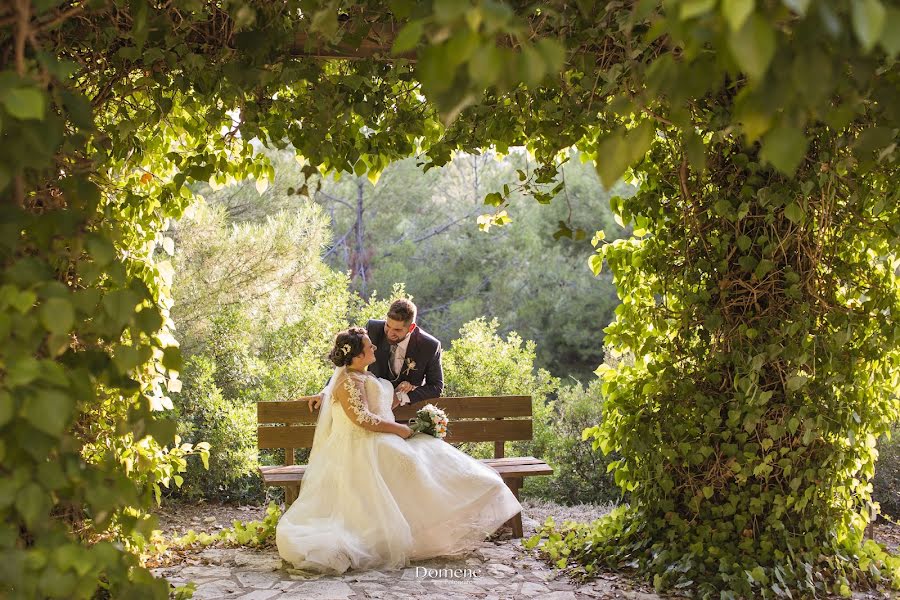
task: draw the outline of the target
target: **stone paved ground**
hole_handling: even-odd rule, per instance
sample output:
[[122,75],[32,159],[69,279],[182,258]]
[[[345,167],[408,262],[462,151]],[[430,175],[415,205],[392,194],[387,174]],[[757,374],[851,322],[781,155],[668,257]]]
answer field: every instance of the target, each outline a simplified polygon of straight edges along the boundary
[[[194,599],[287,600],[323,599],[348,600],[410,598],[435,600],[454,599],[502,600],[524,598],[539,598],[543,600],[610,599],[659,600],[651,588],[632,583],[617,575],[602,576],[585,585],[576,585],[521,546],[521,541],[510,539],[484,542],[465,558],[458,560],[443,559],[414,563],[405,569],[397,571],[350,572],[340,576],[319,576],[286,568],[274,548],[258,550],[210,548],[199,552],[191,562],[153,569],[155,574],[165,576],[175,587],[191,581],[197,584]],[[608,507],[583,506],[565,509],[552,504],[525,502],[525,517],[523,521],[526,537],[533,534],[540,521],[552,513],[557,517],[591,519],[607,511]]]
[[[255,600],[276,600],[335,599],[346,600],[410,598],[422,599],[499,600],[526,598],[545,600],[615,599],[660,600],[650,587],[633,582],[618,574],[601,574],[597,579],[579,586],[536,557],[535,553],[522,548],[520,540],[503,539],[484,542],[461,561],[445,559],[414,563],[404,570],[385,572],[378,571],[352,572],[339,576],[318,576],[289,569],[283,564],[274,548],[255,550],[247,548],[230,549],[208,548],[191,555],[189,560],[153,570],[155,574],[166,577],[175,587],[193,581],[197,586],[194,596],[197,600],[228,599]],[[525,501],[523,521],[526,537],[532,534],[538,523],[551,514],[560,522],[566,518],[588,521],[606,511],[609,507],[562,507],[549,503]],[[857,600],[893,599],[891,592],[854,592],[853,598]]]
[[517,539],[484,543],[465,559],[418,562],[403,570],[383,572],[379,571],[352,572],[339,576],[317,576],[285,568],[274,549],[255,551],[247,549],[208,549],[200,552],[201,565],[180,565],[156,569],[154,573],[165,576],[175,586],[191,581],[197,583],[194,599],[288,600],[325,599],[337,600],[410,598],[439,600],[450,599],[476,599],[495,600],[521,598],[539,598],[543,600],[612,599],[656,600],[660,598],[647,589],[637,589],[617,578],[599,579],[579,587],[557,574],[522,548]]

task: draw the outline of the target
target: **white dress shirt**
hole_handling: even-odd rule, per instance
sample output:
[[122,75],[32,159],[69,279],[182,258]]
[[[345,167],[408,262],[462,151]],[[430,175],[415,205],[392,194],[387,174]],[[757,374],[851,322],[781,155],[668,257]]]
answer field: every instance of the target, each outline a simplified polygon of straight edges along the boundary
[[[395,375],[399,377],[402,373],[404,367],[404,363],[410,339],[410,331],[396,346],[393,352],[393,363],[391,366]],[[406,392],[396,392],[401,406],[408,404],[410,400]]]

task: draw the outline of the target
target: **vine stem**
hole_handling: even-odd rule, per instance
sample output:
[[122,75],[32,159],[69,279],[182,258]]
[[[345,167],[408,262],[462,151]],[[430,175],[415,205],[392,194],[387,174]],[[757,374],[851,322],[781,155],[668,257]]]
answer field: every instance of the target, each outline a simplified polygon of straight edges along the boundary
[[[16,8],[18,19],[18,25],[15,46],[15,57],[17,74],[24,78],[26,74],[25,49],[27,39],[31,36],[30,25],[30,0],[16,0]],[[15,202],[20,208],[25,206],[25,184],[23,175],[20,173],[14,176],[13,181],[13,190]]]

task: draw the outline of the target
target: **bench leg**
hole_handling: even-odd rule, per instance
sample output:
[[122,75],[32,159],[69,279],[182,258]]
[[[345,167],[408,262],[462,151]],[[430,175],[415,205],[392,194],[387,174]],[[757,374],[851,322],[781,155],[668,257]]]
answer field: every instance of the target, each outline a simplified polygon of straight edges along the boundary
[[284,486],[285,494],[285,509],[289,508],[297,498],[300,489],[296,486]]
[[[514,539],[522,538],[524,535],[521,512],[520,512],[509,520],[505,525],[511,527],[512,533]],[[519,498],[519,491],[523,484],[523,480],[520,476],[519,478],[512,478],[504,479],[505,482],[518,500]]]

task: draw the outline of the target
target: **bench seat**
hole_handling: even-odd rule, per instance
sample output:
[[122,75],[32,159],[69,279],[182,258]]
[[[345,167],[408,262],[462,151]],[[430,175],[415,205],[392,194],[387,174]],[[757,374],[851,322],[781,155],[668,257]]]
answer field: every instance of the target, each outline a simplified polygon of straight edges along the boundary
[[[510,478],[540,475],[553,475],[553,469],[545,462],[533,457],[508,457],[497,459],[478,459],[484,464],[491,467],[504,478]],[[261,466],[260,471],[265,486],[291,486],[301,484],[307,465],[283,465],[281,466]]]

